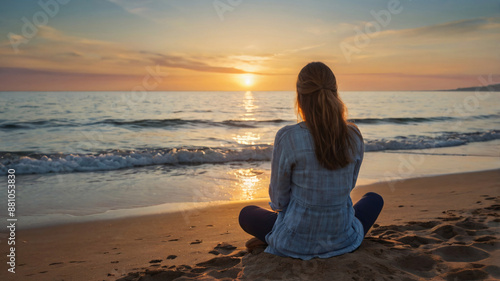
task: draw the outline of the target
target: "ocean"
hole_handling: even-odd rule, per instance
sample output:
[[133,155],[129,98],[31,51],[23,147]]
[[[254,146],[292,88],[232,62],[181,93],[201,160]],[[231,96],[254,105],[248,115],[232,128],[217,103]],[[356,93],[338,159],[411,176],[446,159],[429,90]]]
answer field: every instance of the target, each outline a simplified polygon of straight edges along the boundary
[[[7,169],[15,169],[17,213],[20,227],[27,227],[138,214],[180,210],[217,203],[266,197],[269,181],[271,157],[275,133],[282,127],[298,122],[294,107],[295,92],[153,92],[141,95],[128,92],[0,92],[0,174],[7,175]],[[341,97],[347,106],[350,120],[359,126],[365,140],[366,154],[358,185],[387,180],[401,180],[413,177],[500,168],[500,92],[340,92]]]

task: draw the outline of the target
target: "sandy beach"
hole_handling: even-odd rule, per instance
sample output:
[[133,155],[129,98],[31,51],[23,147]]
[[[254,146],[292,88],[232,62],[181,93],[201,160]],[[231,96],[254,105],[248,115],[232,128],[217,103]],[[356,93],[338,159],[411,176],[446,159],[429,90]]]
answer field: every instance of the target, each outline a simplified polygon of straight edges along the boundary
[[[0,280],[228,280],[236,279],[253,280],[416,280],[420,279],[453,280],[491,280],[500,278],[498,242],[500,225],[500,170],[487,171],[427,177],[357,187],[352,193],[353,201],[357,201],[365,192],[376,191],[385,198],[385,207],[377,223],[357,251],[337,257],[307,261],[278,257],[263,253],[261,248],[248,254],[244,245],[251,237],[239,228],[237,218],[240,209],[248,203],[267,207],[267,200],[236,202],[180,213],[173,213],[19,230],[16,237],[16,274],[8,273],[5,263],[0,274]],[[8,255],[5,239],[2,239],[2,256]]]

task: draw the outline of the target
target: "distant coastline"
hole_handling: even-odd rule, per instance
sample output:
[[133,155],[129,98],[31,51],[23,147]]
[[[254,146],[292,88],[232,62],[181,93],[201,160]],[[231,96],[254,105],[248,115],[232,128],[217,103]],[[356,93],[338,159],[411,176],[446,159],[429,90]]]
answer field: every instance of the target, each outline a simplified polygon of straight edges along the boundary
[[472,87],[460,88],[444,90],[439,90],[442,91],[500,91],[500,84],[491,84],[486,86]]

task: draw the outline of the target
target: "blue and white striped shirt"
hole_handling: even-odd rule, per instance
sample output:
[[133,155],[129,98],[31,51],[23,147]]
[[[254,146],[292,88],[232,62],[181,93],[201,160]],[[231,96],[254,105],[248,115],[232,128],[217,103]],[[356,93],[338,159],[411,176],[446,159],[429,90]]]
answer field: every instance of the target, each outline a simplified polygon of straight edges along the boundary
[[[364,153],[363,139],[356,135],[356,151],[352,155],[354,161],[343,168],[334,170],[329,170],[323,167],[316,158],[314,140],[305,123],[300,123],[284,127],[277,132],[274,144],[269,192],[271,200],[270,204],[272,209],[279,212],[278,217],[271,232],[266,237],[266,241],[269,245],[265,251],[272,254],[308,260],[316,257],[327,258],[350,252],[359,247],[363,239],[364,234],[362,225],[354,215],[354,211],[350,193],[355,186]],[[350,126],[352,135],[357,130],[354,126]]]

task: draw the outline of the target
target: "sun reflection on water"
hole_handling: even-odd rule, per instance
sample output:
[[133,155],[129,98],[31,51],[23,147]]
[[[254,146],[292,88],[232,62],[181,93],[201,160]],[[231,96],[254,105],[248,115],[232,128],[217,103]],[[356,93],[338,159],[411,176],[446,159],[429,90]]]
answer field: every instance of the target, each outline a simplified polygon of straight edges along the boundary
[[[241,116],[240,121],[256,121],[255,115],[254,111],[259,107],[254,103],[255,99],[251,91],[247,91],[244,96],[243,103],[244,112]],[[261,134],[248,131],[246,131],[239,134],[233,135],[233,139],[239,144],[248,145],[256,145],[261,138]]]
[[[232,196],[233,200],[249,200],[257,198],[264,198],[268,196],[268,190],[269,174],[264,170],[255,169],[251,168],[247,169],[235,169],[227,173],[234,178],[232,185],[233,192]],[[256,121],[255,112],[258,107],[255,103],[255,99],[253,93],[250,91],[246,91],[244,95],[242,106],[243,111],[239,120],[252,125],[252,121]],[[261,139],[261,133],[255,132],[257,129],[242,127],[237,134],[233,135],[232,139],[239,144],[248,145],[257,145]]]
[[259,142],[256,142],[261,139],[261,136],[262,135],[251,132],[246,132],[242,135],[237,135],[232,138],[239,144],[250,145],[254,145]]
[[256,120],[254,112],[258,107],[258,106],[254,104],[255,99],[254,98],[253,94],[251,91],[247,91],[246,93],[245,91],[245,96],[243,102],[243,107],[244,105],[245,112],[242,119],[246,121],[252,121]]
[[264,180],[269,178],[263,170],[256,170],[251,168],[249,169],[237,169],[228,173],[235,176],[236,181],[234,190],[233,199],[238,200],[249,200],[257,198],[261,198],[266,197],[267,193],[267,186],[263,185],[266,181]]

